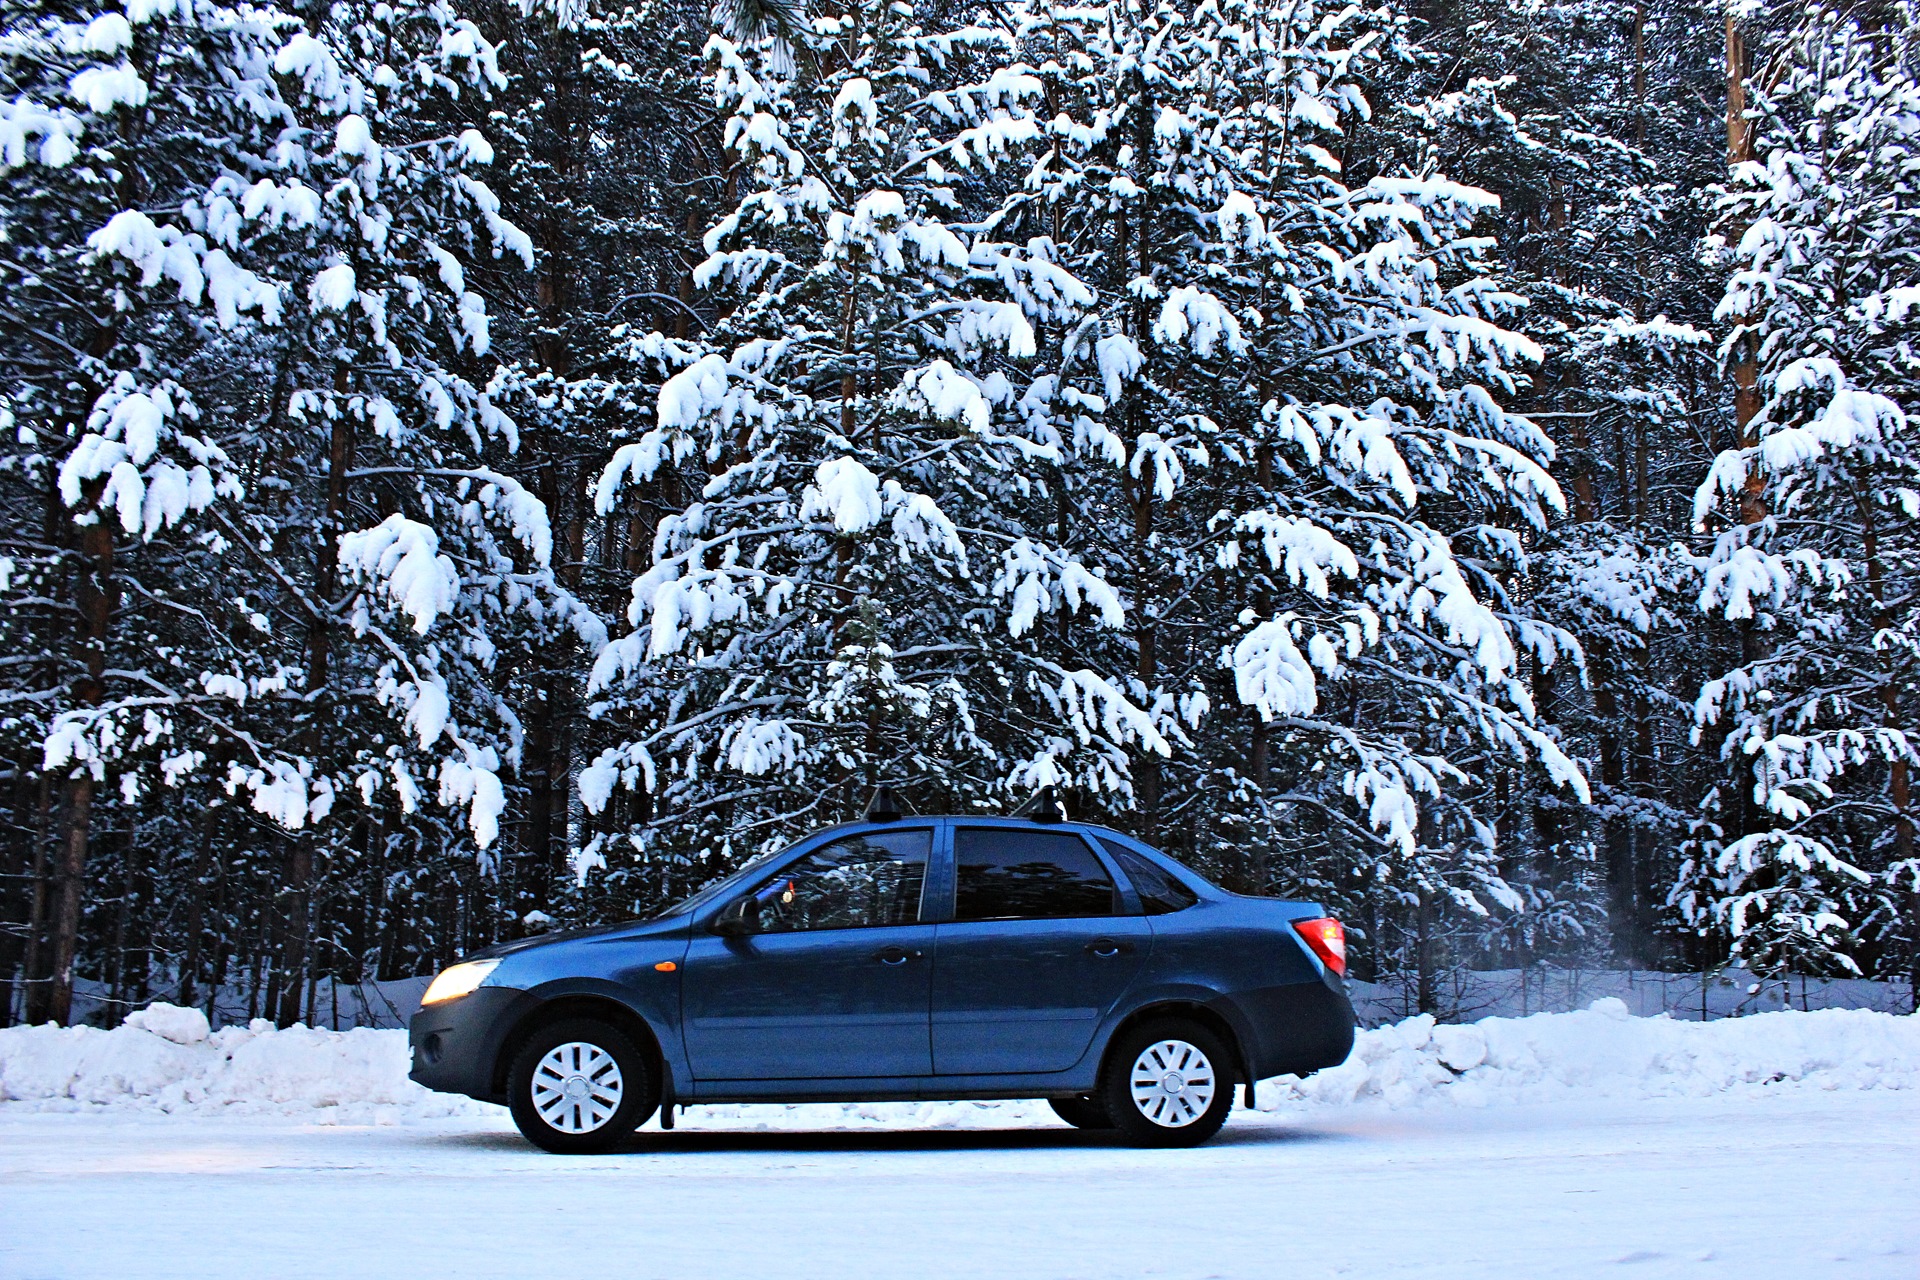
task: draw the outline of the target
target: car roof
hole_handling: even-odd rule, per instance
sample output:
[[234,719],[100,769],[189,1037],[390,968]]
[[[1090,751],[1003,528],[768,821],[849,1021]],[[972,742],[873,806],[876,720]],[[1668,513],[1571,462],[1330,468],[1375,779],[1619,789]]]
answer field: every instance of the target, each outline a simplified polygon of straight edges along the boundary
[[1000,814],[943,814],[904,814],[897,818],[882,820],[857,819],[820,829],[810,835],[817,835],[835,832],[909,826],[919,822],[941,821],[990,826],[1039,829],[1062,828],[1119,835],[1124,834],[1098,823],[1076,820],[1043,821],[1031,817]]

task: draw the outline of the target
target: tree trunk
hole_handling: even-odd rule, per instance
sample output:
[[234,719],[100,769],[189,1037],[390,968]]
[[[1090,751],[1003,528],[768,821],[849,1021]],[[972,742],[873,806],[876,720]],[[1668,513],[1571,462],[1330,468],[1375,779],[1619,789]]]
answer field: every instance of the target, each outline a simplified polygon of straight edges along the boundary
[[1592,472],[1591,445],[1583,417],[1570,417],[1567,430],[1568,458],[1571,472],[1570,485],[1572,492],[1572,517],[1576,523],[1589,523],[1597,520],[1599,515],[1597,495]]
[[[1867,570],[1868,594],[1873,606],[1872,623],[1876,634],[1891,632],[1895,627],[1894,613],[1887,603],[1885,562],[1879,545],[1877,517],[1865,481],[1855,493],[1862,524],[1862,547]],[[1899,867],[1910,863],[1914,857],[1914,825],[1911,809],[1909,761],[1898,755],[1889,762],[1889,800],[1893,815],[1893,863]],[[1901,728],[1899,698],[1902,670],[1901,650],[1893,644],[1885,647],[1880,693],[1884,726],[1896,732]],[[1910,975],[1910,1001],[1920,1013],[1920,887],[1910,894],[1908,923]]]
[[[1254,717],[1249,759],[1251,777],[1257,787],[1264,790],[1269,777],[1270,727],[1266,720],[1256,713]],[[1270,500],[1274,484],[1273,445],[1261,444],[1256,455],[1256,481],[1264,500]],[[1271,606],[1265,590],[1256,591],[1252,604],[1257,617],[1265,619]]]
[[[259,952],[260,962],[264,967],[264,989],[258,1014],[250,1011],[250,1017],[277,1014],[285,978],[287,909],[284,900],[287,890],[280,884],[278,875],[270,875],[267,908],[262,914],[261,928],[263,943]],[[276,833],[272,845],[276,872],[285,867],[287,859],[286,842]]]
[[[1746,75],[1749,60],[1745,40],[1731,9],[1726,19],[1725,71],[1727,88],[1726,128],[1728,169],[1753,161],[1753,129],[1746,117]],[[1758,446],[1757,434],[1751,426],[1762,404],[1757,385],[1757,343],[1749,335],[1738,343],[1733,371],[1735,387],[1734,402],[1738,447],[1748,451]],[[1764,480],[1755,460],[1751,460],[1739,500],[1739,518],[1743,524],[1757,524],[1767,515]],[[1736,327],[1748,323],[1748,317],[1736,317]]]
[[[565,211],[578,199],[585,171],[585,140],[581,135],[582,110],[578,88],[579,51],[573,32],[556,28],[545,33],[551,44],[551,79],[542,89],[548,102],[543,155],[550,173],[561,176],[557,201],[547,204],[541,221],[542,269],[535,298],[543,335],[535,345],[540,364],[557,379],[565,379],[572,364],[567,336],[576,294],[574,271],[580,260],[574,249],[576,226]],[[554,801],[567,770],[564,721],[570,710],[565,697],[572,643],[558,638],[540,647],[537,660],[544,670],[534,681],[523,756],[527,804],[517,889],[521,900],[510,907],[516,921],[526,909],[551,910],[562,863],[557,851],[564,842],[565,806]],[[557,532],[558,574],[570,587],[577,587],[584,505],[584,472],[576,467],[575,484],[563,487],[561,455],[569,440],[563,432],[547,428],[538,432],[539,495]],[[691,241],[683,252],[679,287],[682,305],[674,332],[681,341],[689,336],[687,318],[692,292],[692,270],[697,264],[698,217],[690,209],[684,227]],[[574,503],[570,512],[562,507],[569,493]]]
[[860,274],[856,266],[848,287],[843,323],[841,350],[845,363],[841,383],[840,427],[842,436],[851,441],[854,437],[857,423],[856,407],[857,383],[856,365],[857,361],[854,346],[854,327],[859,294]]
[[[1153,844],[1158,830],[1161,772],[1158,757],[1143,744],[1134,757],[1132,771],[1135,803],[1139,809],[1139,838]],[[1150,477],[1144,475],[1134,483],[1133,504],[1136,562],[1136,600],[1145,601],[1155,599],[1151,577],[1149,540],[1153,530],[1153,502]],[[1137,649],[1136,676],[1142,687],[1150,692],[1158,676],[1157,628],[1150,612],[1143,607],[1137,615],[1134,630]]]
[[678,294],[680,305],[675,318],[675,334],[677,339],[684,342],[690,338],[695,292],[693,274],[703,257],[699,238],[701,219],[697,206],[687,210],[685,229],[689,245],[678,284]]
[[1419,894],[1416,915],[1415,957],[1416,967],[1416,1012],[1434,1015],[1439,1013],[1437,982],[1437,969],[1433,933],[1434,914],[1432,893],[1422,889]]
[[135,866],[136,845],[130,827],[127,845],[122,856],[120,892],[115,907],[110,970],[110,998],[105,1013],[108,1026],[114,1026],[124,1019],[130,991],[129,976],[129,949],[136,875]]
[[47,1018],[61,1025],[70,1025],[74,976],[89,840],[95,780],[84,770],[67,785],[64,837],[55,875],[56,901],[51,924],[51,971],[47,1001]]
[[1645,36],[1646,0],[1635,0],[1632,31],[1634,66],[1633,90],[1635,101],[1635,145],[1644,150],[1647,134],[1647,66]]
[[1615,810],[1603,820],[1603,838],[1609,934],[1616,957],[1635,965],[1640,951],[1637,935],[1638,912],[1633,847],[1628,821],[1617,810],[1626,796],[1624,763],[1627,728],[1620,718],[1618,697],[1610,682],[1613,671],[1611,647],[1596,637],[1589,646],[1594,680],[1594,705],[1599,727],[1600,778],[1606,803]]
[[[218,998],[226,984],[238,939],[227,927],[218,927],[210,931],[212,944],[205,1001],[209,1021],[217,1026],[216,1015]],[[237,912],[233,912],[233,895],[222,866],[216,858],[215,865],[216,874],[210,906],[216,919],[227,925],[237,926]]]
[[[1150,691],[1158,679],[1157,626],[1155,603],[1160,599],[1152,566],[1154,521],[1153,482],[1149,469],[1143,465],[1129,495],[1134,520],[1136,676],[1143,688]],[[1134,758],[1131,772],[1141,838],[1151,844],[1157,841],[1162,774],[1158,757],[1143,745]],[[1144,191],[1151,192],[1152,184],[1140,170],[1151,155],[1152,100],[1144,73],[1132,71],[1135,181]],[[1139,227],[1132,241],[1134,277],[1150,277],[1153,267],[1151,195],[1143,195],[1138,202]],[[1134,300],[1131,333],[1144,350],[1149,347],[1150,331],[1143,299]],[[1145,431],[1144,406],[1139,391],[1130,394],[1129,420],[1136,442]],[[1120,215],[1123,225],[1128,221],[1123,208]]]
[[[330,669],[330,615],[336,606],[335,595],[338,589],[338,549],[343,532],[349,470],[354,449],[352,420],[344,413],[333,420],[329,441],[325,518],[315,567],[317,607],[323,612],[310,622],[307,638],[307,687],[309,694],[318,695],[327,687]],[[343,364],[336,374],[336,390],[346,391],[346,369]],[[323,714],[318,698],[310,714],[317,718]]]
[[554,775],[559,765],[557,746],[561,677],[549,674],[536,682],[537,703],[528,724],[524,752],[528,798],[528,821],[523,861],[525,865],[527,896],[533,908],[546,913],[552,906],[558,867],[555,851]]
[[[71,1019],[74,974],[90,843],[95,780],[89,768],[82,766],[67,781],[64,831],[56,873],[57,894],[50,943],[52,959],[46,1016],[65,1026]],[[78,708],[96,708],[103,702],[106,642],[117,600],[117,589],[112,578],[114,555],[113,535],[105,515],[96,511],[94,522],[83,527],[79,549],[83,567],[76,594],[80,617],[80,657],[86,673],[75,683],[74,702]],[[98,501],[98,481],[88,497]]]
[[[308,751],[316,755],[325,743],[334,717],[330,691],[331,617],[338,604],[339,576],[338,550],[345,528],[348,477],[356,447],[351,417],[342,413],[333,419],[328,444],[325,518],[316,557],[315,574],[318,616],[310,620],[307,636],[307,723],[303,735]],[[274,1018],[282,1028],[300,1021],[304,978],[310,963],[312,878],[321,831],[310,825],[293,835],[286,865],[286,910],[277,914],[280,936],[273,976],[281,981],[276,989],[270,981],[269,1004],[278,996]],[[334,372],[335,391],[345,392],[350,385],[348,365],[339,363]]]
[[[1762,404],[1758,386],[1757,341],[1747,333],[1733,347],[1734,404],[1737,448],[1748,453],[1747,473],[1737,502],[1738,521],[1747,526],[1757,525],[1768,516],[1764,479],[1757,456],[1758,432],[1753,425]],[[1743,34],[1731,9],[1726,19],[1725,71],[1727,87],[1727,161],[1730,170],[1753,159],[1752,125],[1746,118],[1746,78],[1749,58]],[[1751,785],[1738,776],[1738,767],[1732,785],[1736,834],[1744,836],[1761,829],[1766,820],[1754,800]],[[1767,653],[1767,637],[1750,621],[1740,626],[1742,664],[1750,667]],[[1733,321],[1736,328],[1748,328],[1752,317],[1736,316]],[[1726,238],[1730,244],[1738,242],[1740,228]]]
[[199,824],[199,835],[190,874],[190,895],[188,899],[183,953],[174,1003],[190,1008],[196,1001],[196,983],[200,967],[207,900],[211,889],[209,871],[212,849],[212,818],[204,812]]
[[[0,862],[0,929],[0,1029],[13,1026],[17,995],[21,991],[22,964],[27,938],[24,926],[18,933],[11,927],[15,922],[13,907],[14,889],[18,890],[20,898],[20,918],[23,923],[30,914],[28,907],[37,877],[34,867],[37,841],[30,835],[8,842]],[[7,811],[8,824],[16,832],[25,833],[30,829],[27,821],[30,768],[18,764],[14,773],[14,793]]]
[[[1658,875],[1657,845],[1652,831],[1635,821],[1629,831],[1635,878],[1635,954],[1640,967],[1659,967],[1665,947],[1660,926],[1661,893]],[[1635,748],[1631,755],[1631,782],[1634,795],[1650,800],[1655,794],[1652,780],[1654,751],[1653,714],[1645,694],[1636,694],[1631,708],[1635,729]]]
[[44,771],[38,778],[37,817],[33,840],[30,899],[22,968],[23,985],[22,1022],[34,1026],[49,1019],[48,1002],[50,984],[42,966],[45,955],[43,940],[47,926],[48,892],[47,857],[50,831],[52,786]]
[[286,905],[281,924],[280,960],[276,968],[281,980],[275,1020],[280,1027],[290,1027],[301,1021],[302,1000],[311,962],[311,896],[314,860],[314,841],[303,832],[288,842]]
[[271,923],[276,914],[270,907],[256,924],[254,945],[248,966],[248,1022],[259,1016],[264,979],[267,997],[271,1000],[273,979],[268,958],[278,942],[272,935]]

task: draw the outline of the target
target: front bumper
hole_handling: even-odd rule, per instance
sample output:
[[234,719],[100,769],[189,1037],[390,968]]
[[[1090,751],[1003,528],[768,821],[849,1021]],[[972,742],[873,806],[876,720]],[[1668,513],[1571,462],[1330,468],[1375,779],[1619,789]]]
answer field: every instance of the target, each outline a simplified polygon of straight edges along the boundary
[[410,1021],[409,1029],[412,1063],[408,1078],[430,1089],[496,1103],[505,1101],[504,1083],[497,1069],[504,1041],[526,1008],[535,1002],[523,990],[482,987],[463,997],[423,1008]]

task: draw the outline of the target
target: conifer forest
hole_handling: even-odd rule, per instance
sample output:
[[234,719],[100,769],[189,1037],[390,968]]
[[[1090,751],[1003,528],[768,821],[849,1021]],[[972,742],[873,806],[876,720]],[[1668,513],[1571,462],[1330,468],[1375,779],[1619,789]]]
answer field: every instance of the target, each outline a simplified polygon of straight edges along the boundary
[[1578,966],[1911,979],[1920,971],[1920,421],[1920,107],[1920,4],[1860,0],[329,0],[0,0],[0,1023],[93,1016],[235,988],[282,1025],[312,1018],[317,982],[410,977],[504,938],[646,914],[812,829],[856,817],[879,784],[924,812],[1003,813],[1050,784],[1076,813],[1133,832],[1236,891],[1318,899],[1348,922],[1358,978],[1405,978],[1428,1008],[1449,969]]

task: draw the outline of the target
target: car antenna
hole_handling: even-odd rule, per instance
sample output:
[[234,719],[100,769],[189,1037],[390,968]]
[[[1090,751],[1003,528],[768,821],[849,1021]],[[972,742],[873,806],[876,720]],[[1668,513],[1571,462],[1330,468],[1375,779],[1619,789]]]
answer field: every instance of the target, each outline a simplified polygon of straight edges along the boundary
[[1016,809],[1011,816],[1029,818],[1038,823],[1053,823],[1067,820],[1066,807],[1052,784],[1041,786],[1032,797]]
[[864,820],[879,823],[892,822],[904,816],[913,816],[913,810],[902,801],[891,787],[882,785],[875,788],[864,814]]

